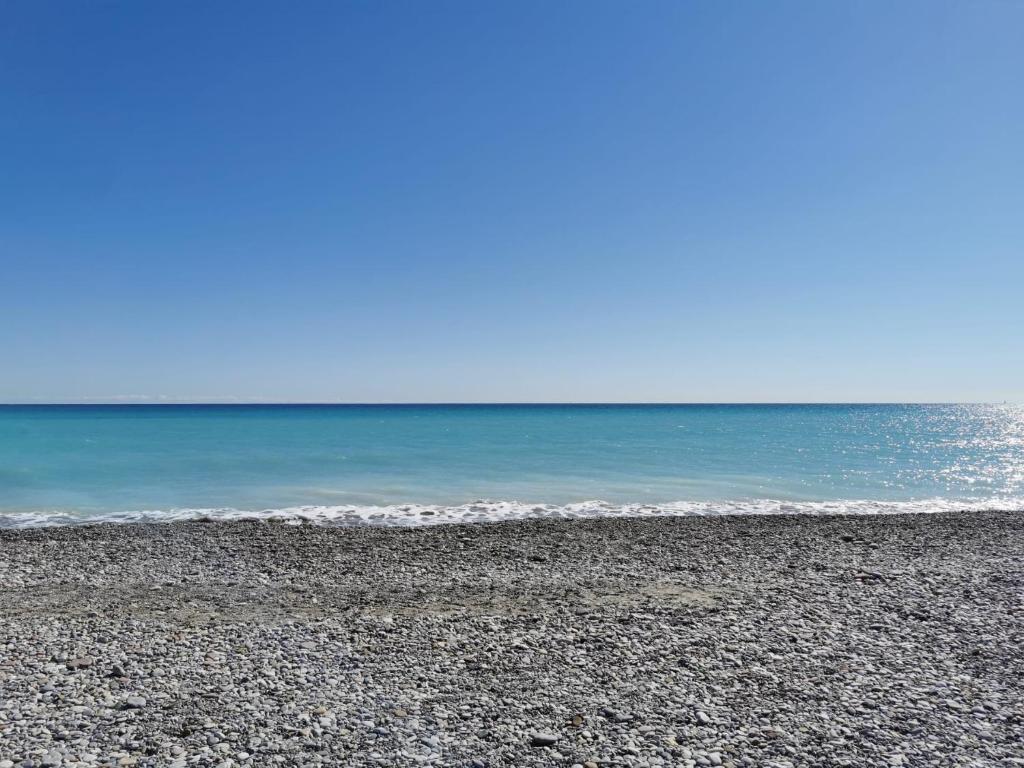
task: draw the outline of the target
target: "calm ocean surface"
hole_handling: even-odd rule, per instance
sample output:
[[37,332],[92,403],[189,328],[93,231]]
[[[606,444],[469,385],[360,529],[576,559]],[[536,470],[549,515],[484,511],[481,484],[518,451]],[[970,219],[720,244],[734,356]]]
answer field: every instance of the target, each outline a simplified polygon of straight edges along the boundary
[[365,406],[0,406],[0,527],[98,520],[172,519],[201,515],[274,514],[347,524],[413,524],[451,520],[607,514],[719,514],[739,512],[890,512],[960,508],[1024,508],[1024,407],[1003,405],[630,405]]

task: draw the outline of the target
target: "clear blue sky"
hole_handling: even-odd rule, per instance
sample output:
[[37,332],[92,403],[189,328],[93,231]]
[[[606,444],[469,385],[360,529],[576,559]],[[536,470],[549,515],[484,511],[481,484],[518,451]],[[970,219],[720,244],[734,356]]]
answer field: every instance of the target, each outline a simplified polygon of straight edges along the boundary
[[0,2],[0,401],[153,399],[313,401],[585,401],[1024,400],[1024,3],[994,0],[971,2],[601,2],[593,0],[478,2],[25,2]]

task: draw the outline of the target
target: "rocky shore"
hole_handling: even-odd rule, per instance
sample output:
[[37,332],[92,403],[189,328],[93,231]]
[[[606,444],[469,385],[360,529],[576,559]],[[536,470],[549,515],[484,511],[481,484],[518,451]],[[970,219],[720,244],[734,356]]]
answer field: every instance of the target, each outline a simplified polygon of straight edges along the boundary
[[869,517],[736,517],[535,521],[396,529],[314,527],[252,522],[103,526],[0,531],[0,766],[566,766],[1024,766],[1024,515],[1009,512]]

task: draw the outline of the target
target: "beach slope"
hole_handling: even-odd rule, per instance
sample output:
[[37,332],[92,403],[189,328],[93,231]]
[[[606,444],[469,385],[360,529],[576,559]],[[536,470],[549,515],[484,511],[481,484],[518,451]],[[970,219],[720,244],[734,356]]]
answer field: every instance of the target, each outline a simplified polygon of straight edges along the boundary
[[0,765],[274,766],[749,766],[1024,766],[1024,515],[1009,512],[871,517],[734,517],[537,521],[400,529],[293,526],[254,522],[104,526],[0,531]]

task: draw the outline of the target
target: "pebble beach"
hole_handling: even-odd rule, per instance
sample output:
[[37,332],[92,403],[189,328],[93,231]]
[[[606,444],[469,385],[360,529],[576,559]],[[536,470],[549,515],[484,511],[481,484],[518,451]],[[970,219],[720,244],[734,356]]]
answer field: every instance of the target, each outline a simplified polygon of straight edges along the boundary
[[557,766],[591,768],[598,766],[1024,766],[1024,516],[1006,511],[878,516],[818,516],[544,520],[406,528],[347,528],[254,521],[103,525],[0,531],[0,768],[55,766]]

